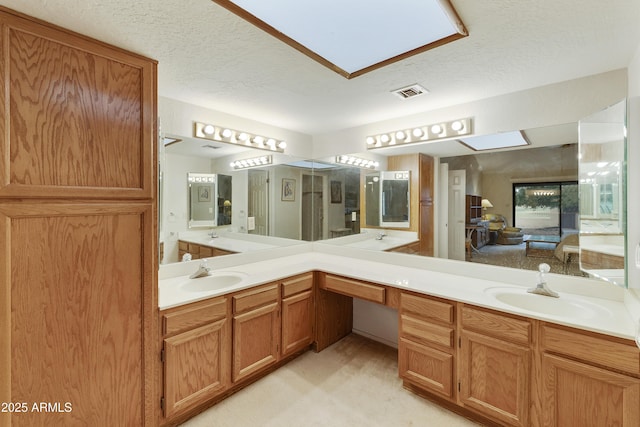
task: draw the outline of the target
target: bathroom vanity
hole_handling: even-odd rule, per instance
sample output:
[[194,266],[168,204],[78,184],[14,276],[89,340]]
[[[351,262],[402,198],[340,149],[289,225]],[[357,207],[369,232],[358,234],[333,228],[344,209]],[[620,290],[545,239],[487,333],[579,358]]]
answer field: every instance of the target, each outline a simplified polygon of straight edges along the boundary
[[[568,425],[568,419],[581,425],[637,425],[640,419],[640,350],[635,346],[633,322],[622,301],[598,297],[594,291],[572,288],[552,277],[549,284],[561,293],[558,299],[526,293],[527,286],[503,281],[472,278],[413,265],[401,266],[364,259],[373,256],[368,252],[344,248],[351,256],[335,255],[329,245],[309,245],[276,258],[232,266],[232,257],[225,257],[213,272],[221,278],[219,287],[213,279],[209,289],[187,290],[200,279],[188,279],[187,274],[198,267],[196,261],[161,268],[159,317],[164,330],[159,340],[163,350],[164,363],[161,371],[164,411],[160,424],[176,425],[311,348],[320,351],[353,331],[353,297],[397,310],[399,334],[398,346],[399,372],[406,389],[484,423],[517,426]],[[171,336],[169,327],[176,316],[187,317],[179,334]],[[535,284],[535,272],[518,272],[526,281]],[[235,283],[224,281],[233,275]],[[600,399],[603,392],[611,398]]]

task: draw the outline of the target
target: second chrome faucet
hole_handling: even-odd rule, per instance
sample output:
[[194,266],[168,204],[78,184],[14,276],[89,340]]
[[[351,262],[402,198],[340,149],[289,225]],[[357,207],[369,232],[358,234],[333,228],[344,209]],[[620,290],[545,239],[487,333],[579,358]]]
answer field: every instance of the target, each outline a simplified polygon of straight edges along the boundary
[[208,259],[202,259],[199,266],[198,270],[189,276],[191,280],[192,279],[209,276],[211,273],[211,268],[207,266]]

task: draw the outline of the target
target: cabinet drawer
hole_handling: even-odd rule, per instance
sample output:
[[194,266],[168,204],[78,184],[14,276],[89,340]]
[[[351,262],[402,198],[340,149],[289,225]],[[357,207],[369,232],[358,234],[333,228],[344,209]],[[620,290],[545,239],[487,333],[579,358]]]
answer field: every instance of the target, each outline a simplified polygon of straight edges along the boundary
[[179,310],[169,313],[163,314],[163,336],[171,335],[186,330],[191,329],[196,326],[216,321],[227,316],[227,299],[225,297],[191,304]]
[[324,281],[322,288],[334,292],[353,297],[355,297],[382,304],[385,304],[385,287],[374,285],[327,274]]
[[463,304],[462,309],[462,324],[464,329],[479,331],[491,336],[522,344],[529,344],[531,340],[531,323],[528,321],[514,318],[488,311],[477,309]]
[[402,292],[400,299],[401,313],[411,313],[412,315],[427,319],[437,320],[448,324],[452,324],[454,320],[454,304],[444,302],[424,297],[403,293]]
[[278,284],[273,284],[267,286],[241,293],[233,296],[233,310],[234,314],[241,313],[267,304],[275,302],[278,300]]
[[214,248],[206,246],[199,246],[198,250],[199,252],[200,258],[205,258],[212,257],[214,253]]
[[435,344],[452,349],[454,345],[454,328],[442,326],[424,321],[414,317],[404,314],[401,317],[400,333],[402,337],[405,337],[415,341],[427,344]]
[[285,298],[299,293],[305,291],[312,289],[313,283],[313,274],[304,274],[306,275],[299,276],[286,280],[282,282],[282,297]]
[[608,368],[626,372],[636,376],[640,376],[640,350],[634,345],[628,345],[603,337],[588,335],[550,326],[544,324],[541,333],[543,350],[569,356]]

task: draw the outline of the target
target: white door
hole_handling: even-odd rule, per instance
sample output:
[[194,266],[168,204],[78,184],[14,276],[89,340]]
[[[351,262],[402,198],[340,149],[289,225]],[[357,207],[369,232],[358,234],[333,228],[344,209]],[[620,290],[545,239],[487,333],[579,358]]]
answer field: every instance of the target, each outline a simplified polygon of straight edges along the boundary
[[448,173],[449,180],[448,193],[449,201],[448,205],[449,209],[448,220],[448,237],[449,235],[448,249],[449,259],[465,260],[465,202],[466,180],[466,170],[453,170]]
[[248,192],[249,196],[248,205],[248,217],[255,217],[255,229],[247,231],[251,234],[269,235],[268,224],[269,215],[268,202],[268,171],[262,170],[257,170],[253,169],[248,171]]
[[441,163],[439,167],[438,192],[437,198],[438,220],[438,231],[437,248],[438,248],[436,256],[446,258],[448,257],[448,242],[449,238],[448,231],[448,202],[449,165],[446,163]]

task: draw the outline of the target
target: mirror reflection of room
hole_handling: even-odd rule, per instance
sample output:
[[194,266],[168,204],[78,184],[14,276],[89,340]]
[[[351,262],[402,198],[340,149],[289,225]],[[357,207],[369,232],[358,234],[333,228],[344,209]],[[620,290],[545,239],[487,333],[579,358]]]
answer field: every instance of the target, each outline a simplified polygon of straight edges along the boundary
[[[454,257],[471,262],[535,270],[541,261],[550,264],[554,272],[582,276],[575,253],[566,254],[566,247],[576,246],[578,241],[577,156],[577,141],[558,146],[479,154],[441,159],[449,165],[449,172],[458,171],[465,176],[465,198],[464,203],[465,245],[464,257],[454,253]],[[462,215],[454,211],[449,204],[451,215]]]

